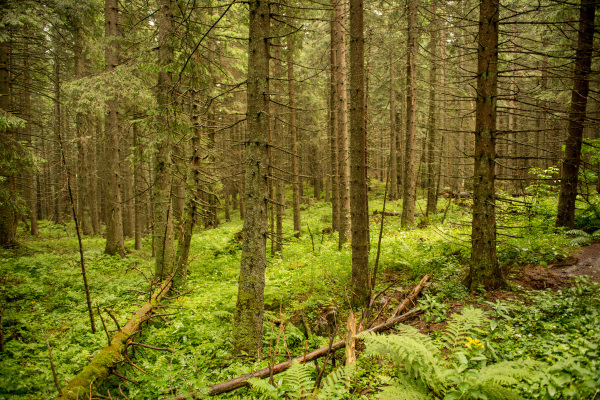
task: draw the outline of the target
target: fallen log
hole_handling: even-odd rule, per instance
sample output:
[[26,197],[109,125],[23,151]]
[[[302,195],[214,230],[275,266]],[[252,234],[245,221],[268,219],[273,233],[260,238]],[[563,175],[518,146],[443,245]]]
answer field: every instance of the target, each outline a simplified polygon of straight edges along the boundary
[[389,211],[382,211],[376,210],[372,212],[374,215],[381,214],[382,214],[386,216],[402,216],[402,214],[401,212]]
[[63,390],[63,394],[58,396],[55,400],[85,400],[91,398],[91,394],[103,381],[107,379],[116,365],[123,360],[123,355],[127,347],[127,341],[140,330],[141,324],[149,319],[155,306],[159,304],[163,297],[168,291],[171,285],[171,279],[169,278],[161,285],[160,289],[152,295],[150,302],[145,303],[133,317],[128,321],[126,325],[115,334],[107,347],[103,348],[79,374],[75,376]]
[[[325,346],[299,357],[275,365],[271,368],[267,367],[249,374],[227,381],[216,384],[210,390],[209,395],[216,395],[232,391],[241,387],[248,385],[247,380],[251,378],[265,378],[269,376],[271,369],[273,374],[279,373],[290,367],[296,361],[301,363],[308,362],[325,355],[330,351],[336,351],[346,346],[346,340],[344,339],[333,343],[331,346]],[[400,322],[407,320],[420,312],[420,310],[413,310],[406,313],[384,323],[363,331],[360,334],[368,332],[380,332],[388,329]],[[179,400],[179,396],[169,400]],[[185,396],[180,398],[185,400]]]
[[394,318],[398,314],[408,307],[410,303],[414,302],[414,298],[419,294],[431,276],[430,274],[426,274],[421,280],[417,286],[415,286],[409,294],[399,305],[394,311],[389,319],[390,320]]

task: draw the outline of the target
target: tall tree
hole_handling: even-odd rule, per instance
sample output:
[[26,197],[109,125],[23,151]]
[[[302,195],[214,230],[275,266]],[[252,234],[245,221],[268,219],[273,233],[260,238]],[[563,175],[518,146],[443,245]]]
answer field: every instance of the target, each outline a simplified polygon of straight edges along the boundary
[[417,4],[418,0],[407,0],[408,21],[407,52],[407,67],[406,126],[404,172],[403,183],[403,206],[402,210],[401,223],[403,227],[414,224],[414,214],[416,191],[416,186],[417,174],[415,169],[416,159],[417,112],[417,38],[418,34],[417,15]]
[[352,282],[353,304],[358,305],[367,305],[370,292],[368,256],[369,252],[369,225],[367,203],[367,183],[365,109],[365,84],[363,0],[350,0],[350,137],[351,169],[350,179],[352,251]]
[[429,51],[431,59],[430,63],[429,80],[430,89],[429,100],[428,132],[427,157],[427,201],[426,214],[428,217],[430,213],[436,213],[437,205],[437,199],[436,162],[439,158],[437,155],[437,140],[438,120],[437,122],[438,106],[436,103],[438,89],[437,84],[438,73],[437,68],[437,44],[439,40],[439,29],[437,22],[437,17],[436,0],[431,0],[431,22],[430,26],[431,34],[429,46]]
[[568,124],[568,134],[565,149],[565,158],[562,164],[561,182],[556,223],[557,227],[563,226],[573,228],[575,223],[575,205],[578,189],[578,179],[581,156],[582,139],[589,88],[589,77],[591,70],[593,47],[595,4],[595,0],[582,0],[580,8],[579,27],[574,74],[574,79],[571,97],[571,107]]
[[465,280],[465,284],[471,291],[481,289],[493,289],[506,286],[498,262],[496,250],[495,180],[495,166],[496,114],[498,75],[498,34],[499,0],[481,0],[479,22],[476,109],[475,152],[473,186],[473,212],[471,246],[470,271]]
[[348,103],[347,97],[346,44],[345,36],[346,30],[346,5],[345,0],[333,0],[335,5],[335,16],[334,25],[335,29],[336,91],[335,111],[337,114],[337,134],[339,150],[338,160],[339,166],[339,217],[339,248],[347,242],[350,226],[349,170],[350,169],[348,153],[349,149],[348,136],[348,117],[347,113]]
[[[115,93],[112,98],[107,101],[107,113],[105,117],[106,160],[105,168],[106,182],[106,242],[105,253],[113,255],[117,254],[124,255],[125,251],[123,234],[120,177],[120,151],[118,117],[119,104]],[[105,34],[106,38],[105,59],[105,73],[109,74],[113,72],[118,63],[117,39],[118,35],[118,0],[105,0]]]
[[247,131],[245,145],[245,214],[243,231],[244,235],[236,308],[234,317],[233,346],[235,350],[253,354],[261,353],[262,341],[264,306],[264,295],[266,260],[266,239],[268,232],[267,198],[268,162],[268,131],[270,127],[269,114],[269,51],[270,17],[269,3],[264,0],[250,0],[249,5],[249,38],[247,84]]
[[174,49],[172,40],[173,18],[172,0],[161,0],[159,12],[159,64],[161,68],[158,75],[157,100],[159,111],[160,130],[157,147],[155,166],[154,199],[154,225],[156,257],[155,268],[155,276],[160,279],[165,277],[173,271],[174,261],[174,215],[172,203],[172,164],[171,160],[172,146],[172,128],[174,124],[172,111],[174,99],[172,84],[172,77],[169,68],[173,59]]
[[288,85],[289,97],[289,110],[290,114],[289,127],[289,131],[291,140],[292,154],[292,168],[293,190],[293,211],[294,235],[299,238],[302,234],[300,212],[300,187],[301,183],[300,179],[298,146],[296,108],[295,101],[294,61],[294,39],[291,34],[287,39],[288,48],[287,59]]
[[339,165],[339,152],[338,127],[337,96],[336,92],[337,90],[336,80],[337,76],[337,63],[336,48],[335,44],[336,40],[336,27],[335,14],[333,11],[330,22],[330,91],[329,101],[330,123],[329,129],[330,139],[330,149],[331,167],[330,174],[331,178],[332,194],[331,198],[332,206],[332,231],[338,231],[340,220],[340,198]]
[[[16,216],[12,193],[15,189],[11,183],[13,174],[10,167],[12,148],[14,144],[13,133],[11,128],[12,122],[10,99],[11,92],[10,83],[10,56],[11,48],[8,35],[2,35],[0,41],[0,119],[2,131],[0,131],[0,148],[3,166],[0,170],[0,247],[12,247],[16,245],[15,236],[15,221]],[[0,11],[4,12],[7,7],[6,1],[0,1]]]
[[396,123],[396,100],[395,77],[395,60],[393,46],[390,47],[389,61],[390,99],[390,165],[389,167],[390,173],[389,200],[398,200],[398,174],[397,151],[397,137],[398,135]]

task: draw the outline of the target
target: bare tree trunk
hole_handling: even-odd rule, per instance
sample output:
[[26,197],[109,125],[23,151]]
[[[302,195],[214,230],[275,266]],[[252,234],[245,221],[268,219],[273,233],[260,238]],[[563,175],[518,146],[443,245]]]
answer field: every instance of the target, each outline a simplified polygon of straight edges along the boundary
[[365,305],[369,303],[370,289],[370,274],[368,261],[369,249],[369,226],[367,202],[367,183],[365,111],[365,82],[363,0],[350,0],[350,111],[351,169],[350,192],[351,196],[352,262],[352,302],[356,305]]
[[498,80],[498,34],[499,0],[482,0],[480,4],[480,16],[478,44],[477,93],[476,114],[475,149],[472,234],[471,241],[471,254],[470,271],[465,280],[465,284],[472,292],[483,288],[487,290],[506,286],[499,267],[496,252],[495,188],[495,155],[497,84]]
[[[120,152],[118,118],[117,116],[119,108],[118,101],[115,97],[107,101],[108,111],[105,119],[106,153],[106,163],[105,167],[106,175],[106,241],[105,254],[119,254],[124,257],[125,251],[123,233],[122,219],[120,165]],[[105,71],[110,74],[118,64],[117,46],[116,42],[118,33],[118,0],[105,0],[105,34],[107,41],[105,52]]]
[[141,140],[139,136],[139,125],[135,122],[132,127],[133,131],[134,163],[134,190],[134,226],[135,250],[142,250],[142,236],[145,221],[144,216],[145,215],[142,197],[142,192],[144,192],[143,183],[143,170],[142,151]]
[[[283,147],[282,125],[279,119],[282,117],[281,108],[279,105],[282,101],[281,96],[282,87],[281,82],[282,66],[281,57],[282,59],[280,33],[280,22],[273,20],[273,50],[274,56],[273,60],[274,64],[273,67],[275,102],[272,109],[272,114],[275,118],[272,119],[273,128],[272,135],[276,147]],[[283,161],[283,153],[276,157],[276,165],[279,171],[271,178],[275,180],[275,201],[276,205],[275,240],[275,251],[282,256],[283,252],[283,221],[285,197],[284,176],[280,173],[285,167]],[[280,10],[279,3],[273,3],[273,15],[280,15]]]
[[338,64],[337,63],[336,48],[335,43],[336,39],[335,22],[333,15],[330,22],[330,96],[329,100],[330,118],[330,146],[331,168],[330,172],[332,189],[332,231],[339,231],[340,215],[339,163],[338,124],[339,114],[337,110],[337,88],[336,81]]
[[167,66],[172,62],[174,51],[172,40],[173,21],[172,0],[161,0],[159,11],[159,63],[161,67],[158,76],[157,101],[162,125],[166,132],[161,132],[157,147],[154,188],[154,239],[156,252],[155,275],[156,279],[161,280],[173,271],[174,263],[174,218],[172,198],[173,183],[171,154],[173,150],[172,137],[173,132],[171,127],[173,115],[170,109],[174,104],[171,72],[167,71]]
[[[390,128],[390,175],[389,200],[398,200],[398,174],[397,151],[397,141],[396,110],[395,70],[395,61],[393,47],[390,47],[390,58],[389,63],[390,73]],[[382,164],[382,173],[388,168],[384,160]],[[384,172],[382,177],[382,181],[386,181],[386,175]]]
[[[23,28],[24,37],[23,42],[23,78],[24,86],[21,94],[22,98],[22,111],[23,117],[26,121],[24,132],[26,142],[29,148],[32,148],[31,112],[31,104],[30,87],[31,83],[30,76],[30,71],[29,48],[28,26],[26,23]],[[33,171],[26,173],[26,186],[25,195],[29,208],[30,231],[31,235],[36,236],[39,234],[37,212],[37,201],[36,178],[36,173]]]
[[336,102],[339,154],[338,158],[339,166],[340,217],[339,222],[339,248],[348,241],[350,223],[349,171],[350,169],[348,153],[349,149],[348,137],[347,114],[348,103],[347,98],[347,88],[345,38],[346,22],[345,24],[346,6],[345,0],[335,0],[335,20],[334,24],[335,28],[336,70]]
[[293,210],[294,232],[294,236],[298,238],[302,236],[300,209],[300,186],[299,155],[297,141],[297,123],[296,116],[295,93],[294,70],[294,38],[288,35],[287,42],[288,46],[287,63],[290,119],[289,124],[291,142],[293,190]]
[[575,227],[575,205],[577,194],[578,178],[581,156],[582,139],[589,88],[589,77],[591,70],[593,47],[595,4],[594,0],[582,0],[580,10],[578,42],[576,53],[573,88],[571,99],[571,110],[569,115],[568,132],[565,149],[565,158],[562,165],[561,184],[560,188],[556,224],[557,228],[562,226],[571,228]]
[[436,184],[436,163],[439,159],[437,145],[437,119],[438,107],[436,103],[437,81],[437,62],[437,44],[439,40],[439,34],[437,20],[436,0],[431,0],[431,28],[430,51],[431,62],[429,82],[430,86],[429,101],[428,141],[427,151],[428,155],[427,160],[427,199],[426,216],[437,213],[437,196],[438,196]]
[[[15,209],[11,197],[12,189],[11,185],[12,173],[3,167],[0,171],[0,177],[5,178],[0,180],[0,247],[9,248],[17,245],[15,238],[15,217],[16,219]],[[11,49],[8,37],[4,41],[0,41],[0,108],[3,112],[10,113],[10,97],[11,93],[10,80],[10,55]],[[11,128],[7,127],[7,131],[2,135],[12,136]]]
[[403,205],[401,223],[403,227],[414,224],[414,213],[417,175],[415,169],[416,155],[417,113],[417,37],[418,33],[417,18],[417,0],[408,0],[407,8],[408,16],[407,69],[406,124],[405,153],[404,168],[403,191]]
[[249,39],[247,88],[247,128],[245,161],[246,171],[246,191],[245,195],[246,215],[244,219],[244,236],[233,332],[233,346],[236,351],[259,355],[262,347],[262,340],[264,305],[264,294],[266,259],[266,237],[268,232],[267,203],[268,156],[267,151],[267,133],[269,129],[269,98],[263,94],[269,93],[269,56],[270,12],[268,3],[261,0],[250,0],[249,5]]

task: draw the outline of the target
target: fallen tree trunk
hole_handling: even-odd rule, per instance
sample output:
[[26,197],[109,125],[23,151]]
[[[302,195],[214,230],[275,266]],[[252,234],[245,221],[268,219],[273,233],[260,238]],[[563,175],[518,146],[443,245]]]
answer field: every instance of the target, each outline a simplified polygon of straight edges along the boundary
[[124,353],[126,349],[128,339],[139,332],[142,323],[149,319],[154,308],[162,299],[166,292],[170,289],[171,283],[171,277],[161,286],[160,290],[152,295],[150,302],[145,303],[135,315],[128,321],[126,325],[113,336],[108,346],[102,349],[82,371],[70,381],[68,385],[63,389],[63,394],[57,397],[56,400],[85,400],[91,398],[91,392],[107,379],[116,365],[122,361]]
[[[269,376],[271,372],[274,374],[280,373],[289,367],[296,361],[301,363],[308,362],[325,355],[331,351],[336,351],[346,346],[346,340],[341,340],[333,343],[331,346],[326,346],[318,349],[299,357],[275,365],[271,368],[267,367],[249,374],[227,381],[216,384],[210,390],[209,395],[216,395],[228,392],[239,388],[248,385],[247,380],[251,378],[265,378]],[[419,310],[413,310],[384,323],[363,331],[359,333],[373,332],[374,333],[386,330],[398,323],[406,320],[419,313]],[[169,400],[176,400],[188,398],[189,397],[176,397]]]
[[408,307],[409,303],[413,302],[415,297],[419,294],[431,276],[430,274],[426,274],[422,279],[417,286],[416,285],[406,298],[400,304],[394,311],[391,316],[389,320],[393,319],[398,314]]
[[401,216],[402,214],[401,212],[389,211],[382,211],[377,210],[373,211],[373,215],[382,214],[386,216]]

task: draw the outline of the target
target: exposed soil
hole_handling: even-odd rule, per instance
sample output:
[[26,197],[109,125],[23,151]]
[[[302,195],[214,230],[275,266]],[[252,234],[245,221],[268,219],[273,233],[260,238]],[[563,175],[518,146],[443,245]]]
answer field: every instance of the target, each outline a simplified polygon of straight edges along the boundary
[[580,248],[577,252],[571,263],[563,263],[551,265],[550,268],[555,274],[568,278],[574,276],[589,275],[596,282],[600,282],[600,243],[593,243],[592,245]]

